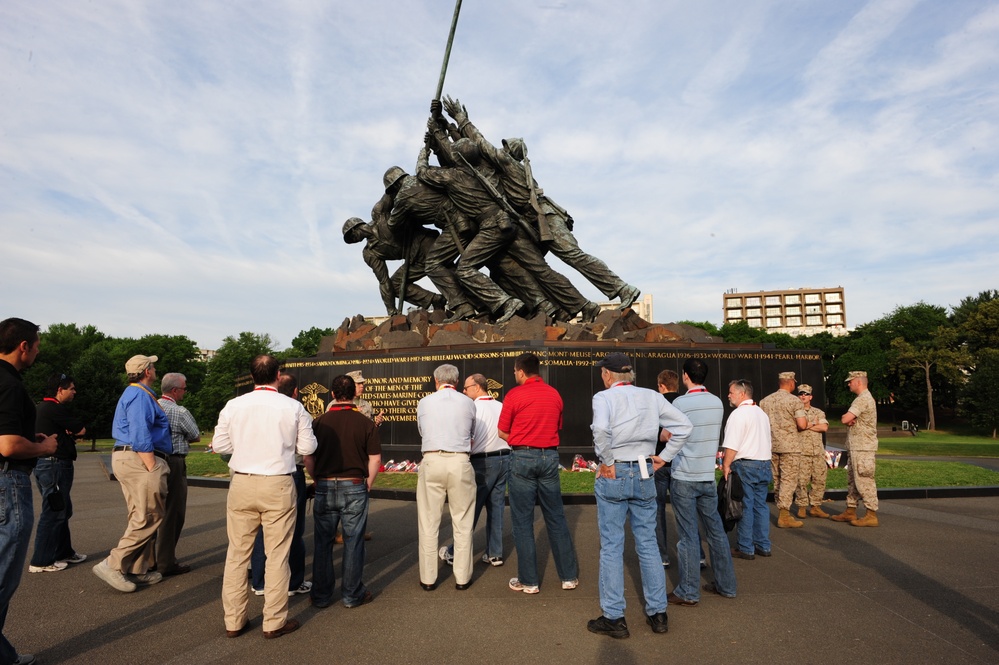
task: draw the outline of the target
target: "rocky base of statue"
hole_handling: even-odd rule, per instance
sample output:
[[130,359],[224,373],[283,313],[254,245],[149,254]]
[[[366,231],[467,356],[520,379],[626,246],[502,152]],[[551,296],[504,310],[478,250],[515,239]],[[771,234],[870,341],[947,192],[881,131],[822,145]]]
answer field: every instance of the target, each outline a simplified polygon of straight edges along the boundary
[[528,319],[515,317],[501,324],[472,320],[444,323],[445,311],[428,311],[420,309],[405,315],[395,315],[376,325],[360,315],[344,320],[334,336],[323,337],[319,349],[319,355],[342,352],[501,343],[519,341],[641,342],[662,343],[692,342],[701,343],[720,343],[725,340],[708,335],[703,329],[684,324],[655,324],[646,321],[631,309],[602,311],[591,323],[554,322],[551,318],[541,315]]

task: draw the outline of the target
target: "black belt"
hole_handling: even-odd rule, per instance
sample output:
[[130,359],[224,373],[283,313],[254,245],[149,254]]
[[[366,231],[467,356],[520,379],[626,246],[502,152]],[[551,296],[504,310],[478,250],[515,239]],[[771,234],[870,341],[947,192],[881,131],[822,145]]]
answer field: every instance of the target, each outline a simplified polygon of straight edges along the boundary
[[503,449],[503,450],[488,452],[481,453],[477,453],[470,455],[471,459],[478,459],[490,457],[509,455],[511,451],[508,449]]
[[[122,446],[113,446],[113,452],[120,452],[125,451],[138,452],[140,451],[134,451],[132,445],[126,445]],[[152,451],[154,455],[164,460],[167,460],[167,454],[161,451],[156,450]]]
[[515,445],[510,447],[514,450],[557,450],[559,446],[550,446],[548,447],[534,446]]
[[33,466],[14,463],[8,460],[0,464],[0,472],[15,471],[19,471],[28,474],[32,474]]

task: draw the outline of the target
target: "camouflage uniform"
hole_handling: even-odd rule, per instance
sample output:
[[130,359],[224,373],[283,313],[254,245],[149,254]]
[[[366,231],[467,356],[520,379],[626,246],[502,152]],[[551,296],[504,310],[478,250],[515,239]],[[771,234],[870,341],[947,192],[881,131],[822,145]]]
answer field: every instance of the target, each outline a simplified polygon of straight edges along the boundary
[[[802,446],[801,464],[795,502],[799,507],[820,506],[824,497],[828,469],[823,442],[822,433],[808,430],[799,432]],[[829,424],[823,411],[814,407],[810,407],[803,412],[809,426],[817,424]],[[810,481],[812,486],[810,493],[807,489]]]
[[768,416],[771,424],[772,450],[772,470],[774,482],[774,497],[778,509],[788,510],[793,500],[798,481],[801,456],[801,441],[797,427],[796,419],[804,416],[803,406],[799,398],[784,390],[780,389],[760,401],[759,406]]
[[359,412],[366,416],[366,417],[374,421],[373,408],[369,401],[360,397],[356,397],[353,401]]
[[875,454],[878,448],[876,403],[869,390],[864,390],[855,398],[848,411],[857,417],[855,423],[848,428],[847,447],[849,451],[847,508],[856,508],[861,499],[869,511],[878,511],[877,487],[875,481]]

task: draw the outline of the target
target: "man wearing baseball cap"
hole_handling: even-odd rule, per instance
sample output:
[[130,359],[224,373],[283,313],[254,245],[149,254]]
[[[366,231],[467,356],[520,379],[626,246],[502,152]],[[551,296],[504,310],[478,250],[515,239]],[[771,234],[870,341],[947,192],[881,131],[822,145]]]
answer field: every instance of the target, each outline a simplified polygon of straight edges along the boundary
[[[850,371],[846,380],[850,390],[857,396],[846,413],[842,417],[842,422],[848,427],[847,446],[849,452],[847,508],[844,513],[832,517],[832,521],[847,522],[854,526],[867,527],[879,527],[877,512],[879,506],[875,478],[875,454],[878,448],[877,429],[877,412],[876,403],[868,388],[867,371]],[[856,509],[860,500],[864,502],[866,513],[863,518],[857,518]]]
[[168,418],[152,389],[156,376],[155,364],[157,356],[135,355],[125,363],[129,384],[118,401],[112,424],[112,434],[115,440],[112,457],[112,470],[122,489],[128,511],[128,520],[126,529],[117,546],[93,570],[94,574],[120,592],[134,592],[139,584],[150,585],[162,581],[162,574],[148,569],[155,564],[154,546],[155,536],[164,516],[169,469],[167,458],[172,452],[172,441]]
[[802,443],[802,452],[798,484],[795,501],[799,507],[798,517],[803,518],[807,515],[818,518],[826,518],[830,516],[822,510],[821,505],[825,492],[828,468],[822,434],[828,430],[828,422],[823,411],[812,406],[813,392],[809,384],[800,384],[797,389],[797,395],[803,404],[807,427],[799,433]]

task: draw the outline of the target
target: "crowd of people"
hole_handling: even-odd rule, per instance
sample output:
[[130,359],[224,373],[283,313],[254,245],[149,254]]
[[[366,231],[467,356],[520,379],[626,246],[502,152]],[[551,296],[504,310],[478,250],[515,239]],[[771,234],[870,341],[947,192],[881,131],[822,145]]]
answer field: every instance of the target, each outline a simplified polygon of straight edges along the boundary
[[[767,490],[773,479],[778,528],[801,528],[789,508],[796,501],[799,518],[830,518],[822,508],[826,468],[821,435],[829,427],[823,411],[811,406],[812,387],[796,384],[794,372],[781,372],[779,390],[755,404],[753,383],[740,378],[728,382],[728,401],[734,409],[723,428],[723,401],[704,388],[709,366],[697,357],[684,361],[681,375],[666,370],[657,377],[658,392],[636,386],[634,367],[628,355],[614,351],[596,363],[604,389],[593,395],[591,428],[597,467],[594,489],[600,545],[598,587],[601,615],[587,624],[590,632],[621,639],[630,635],[625,616],[624,571],[625,522],[629,522],[640,566],[645,620],[655,634],[668,632],[667,606],[697,606],[702,591],[731,599],[738,593],[733,560],[772,556]],[[288,616],[288,597],[309,592],[314,608],[328,608],[335,598],[334,543],[342,542],[341,603],[352,609],[374,600],[363,581],[369,495],[382,462],[378,431],[382,419],[361,396],[364,380],[360,370],[333,378],[330,408],[314,419],[298,399],[295,377],[281,373],[278,359],[266,354],[252,359],[253,390],[228,402],[219,415],[212,443],[214,452],[227,456],[231,477],[226,509],[228,546],[221,590],[226,637],[237,638],[247,630],[249,591],[263,596],[263,636],[276,639],[299,628]],[[564,404],[557,390],[542,379],[540,358],[524,352],[513,363],[514,386],[501,402],[489,394],[487,377],[473,372],[460,383],[459,368],[445,363],[433,371],[435,390],[419,401],[416,415],[422,454],[417,489],[419,585],[428,592],[436,590],[440,560],[453,566],[456,590],[471,587],[474,558],[472,535],[483,507],[486,511],[486,547],[480,560],[494,567],[504,566],[503,515],[507,492],[518,571],[507,587],[523,594],[541,593],[534,525],[535,505],[540,506],[561,589],[570,592],[580,584],[577,556],[563,508],[558,451]],[[24,567],[33,522],[32,471],[43,501],[29,573],[58,572],[87,558],[72,548],[69,527],[75,439],[85,433],[84,424],[66,407],[76,394],[73,378],[57,374],[49,379],[45,399],[36,408],[20,379],[39,352],[38,326],[21,319],[0,321],[0,490],[7,496],[7,520],[0,524],[0,631]],[[124,364],[129,380],[114,413],[112,467],[123,491],[128,518],[124,535],[92,572],[114,589],[126,593],[191,570],[175,556],[186,509],[186,456],[201,432],[182,405],[187,379],[178,373],[165,373],[155,396],[156,356],[136,355]],[[830,519],[860,527],[878,527],[875,469],[876,409],[864,372],[851,372],[847,381],[856,398],[841,420],[848,427],[849,483],[846,511]],[[714,464],[721,446],[723,480],[741,485],[743,496],[735,547],[730,547],[718,506]],[[669,496],[676,524],[679,583],[668,594],[665,499]],[[305,580],[305,499],[314,492],[314,553],[311,583]],[[0,664],[35,662],[0,634]],[[439,533],[445,499],[450,512],[454,544],[440,546]],[[701,585],[702,569],[710,568],[710,581]]]

